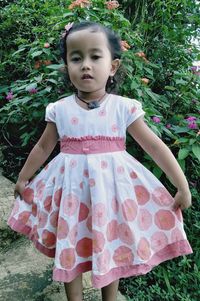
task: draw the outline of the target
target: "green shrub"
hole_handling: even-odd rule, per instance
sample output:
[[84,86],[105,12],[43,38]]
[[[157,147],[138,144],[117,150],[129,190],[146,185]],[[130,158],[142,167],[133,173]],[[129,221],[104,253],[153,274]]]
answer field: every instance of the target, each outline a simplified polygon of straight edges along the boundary
[[[71,1],[32,1],[21,0],[16,2],[7,1],[2,9],[0,31],[3,38],[0,73],[0,112],[1,144],[4,156],[2,164],[4,171],[12,180],[16,180],[17,175],[29,152],[40,136],[45,125],[44,118],[44,112],[47,104],[72,93],[71,89],[63,83],[62,62],[59,55],[58,47],[60,35],[67,23],[90,19],[111,27],[118,32],[122,40],[127,42],[130,48],[123,52],[123,61],[124,67],[119,75],[119,81],[123,80],[124,85],[120,84],[119,94],[137,99],[141,101],[146,112],[146,121],[155,133],[163,139],[176,156],[189,181],[194,205],[184,213],[186,230],[195,254],[167,262],[156,268],[145,276],[121,280],[120,289],[128,295],[131,299],[139,301],[150,300],[157,301],[197,301],[200,295],[199,286],[200,282],[199,241],[200,216],[199,194],[197,190],[199,186],[199,163],[200,159],[199,128],[200,121],[199,116],[200,109],[199,96],[199,77],[191,73],[189,69],[193,60],[198,58],[197,49],[191,43],[191,37],[196,35],[195,29],[200,22],[196,2],[192,0],[187,1],[165,1],[157,0],[152,2],[146,1],[120,1],[121,7],[111,10],[107,9],[105,1],[93,0],[90,6],[69,8]],[[128,134],[127,139],[127,147],[129,152],[136,157],[160,179],[173,195],[175,189],[155,163],[134,142]]]

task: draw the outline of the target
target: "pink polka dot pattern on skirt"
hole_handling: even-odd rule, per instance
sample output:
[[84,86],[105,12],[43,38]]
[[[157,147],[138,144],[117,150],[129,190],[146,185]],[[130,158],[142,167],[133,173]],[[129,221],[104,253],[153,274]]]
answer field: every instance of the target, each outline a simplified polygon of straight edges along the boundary
[[75,261],[75,252],[73,248],[69,248],[62,250],[59,257],[61,266],[63,267],[61,268],[68,269],[72,269],[74,267]]
[[137,214],[137,210],[138,210],[137,206],[134,201],[135,200],[127,199],[122,203],[122,209],[123,215],[126,221],[132,221],[136,218]]
[[137,201],[139,205],[143,205],[147,203],[150,199],[150,194],[146,188],[144,186],[140,185],[136,185],[134,188],[135,190]]

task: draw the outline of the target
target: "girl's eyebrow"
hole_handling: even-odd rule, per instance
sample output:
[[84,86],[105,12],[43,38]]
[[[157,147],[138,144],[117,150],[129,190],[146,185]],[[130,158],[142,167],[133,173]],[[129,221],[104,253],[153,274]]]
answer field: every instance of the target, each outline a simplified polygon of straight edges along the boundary
[[[98,52],[103,53],[103,51],[99,48],[93,48],[88,51],[93,52]],[[72,50],[74,51],[70,52],[70,55],[76,54],[80,54],[83,52],[80,50]]]

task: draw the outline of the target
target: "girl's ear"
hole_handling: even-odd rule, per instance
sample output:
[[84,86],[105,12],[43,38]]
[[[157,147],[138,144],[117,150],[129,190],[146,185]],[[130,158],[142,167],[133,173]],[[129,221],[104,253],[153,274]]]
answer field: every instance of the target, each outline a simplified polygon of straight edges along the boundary
[[110,76],[114,76],[118,69],[121,63],[121,60],[120,59],[116,59],[112,61],[111,65],[111,69]]

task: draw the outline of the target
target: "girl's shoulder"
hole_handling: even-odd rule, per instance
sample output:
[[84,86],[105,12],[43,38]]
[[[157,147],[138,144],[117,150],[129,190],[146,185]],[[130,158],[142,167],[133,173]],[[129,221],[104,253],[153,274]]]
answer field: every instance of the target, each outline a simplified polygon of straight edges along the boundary
[[73,93],[72,95],[64,97],[61,98],[54,102],[49,103],[46,108],[46,110],[56,110],[61,108],[62,109],[63,107],[68,105],[69,103],[70,105],[73,100]]
[[54,102],[49,103],[46,108],[45,116],[45,120],[48,121],[55,122],[56,120],[56,116],[62,112],[63,112],[63,109],[69,104],[70,104],[73,99],[73,95],[69,95],[71,96],[64,97]]
[[111,94],[111,98],[113,102],[113,106],[114,104],[116,105],[120,105],[118,106],[127,108],[135,106],[138,107],[142,106],[142,104],[137,100],[133,98],[131,98],[124,96],[117,95]]
[[56,106],[62,106],[60,105],[71,103],[69,102],[73,101],[73,93],[72,95],[68,95],[70,96],[63,97],[59,99],[53,103],[55,107]]

